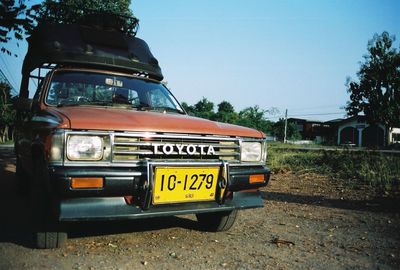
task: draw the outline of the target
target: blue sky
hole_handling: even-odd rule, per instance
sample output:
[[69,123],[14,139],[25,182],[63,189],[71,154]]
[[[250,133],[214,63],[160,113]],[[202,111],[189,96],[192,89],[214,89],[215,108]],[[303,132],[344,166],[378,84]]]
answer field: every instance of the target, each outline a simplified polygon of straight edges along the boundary
[[[307,1],[229,0],[133,0],[131,6],[135,15],[140,19],[140,28],[137,36],[148,42],[154,55],[158,58],[168,85],[179,100],[193,104],[204,96],[216,104],[224,100],[231,102],[238,111],[249,106],[259,105],[263,109],[274,107],[279,108],[280,114],[270,118],[274,121],[288,109],[289,116],[324,120],[342,117],[344,111],[340,109],[348,100],[345,84],[347,76],[355,78],[369,39],[385,30],[400,39],[400,1],[396,0]],[[18,88],[21,64],[26,47],[20,46],[18,58],[3,56],[0,60],[0,67],[4,70],[5,63],[8,67],[11,79]],[[395,47],[400,47],[397,40]]]

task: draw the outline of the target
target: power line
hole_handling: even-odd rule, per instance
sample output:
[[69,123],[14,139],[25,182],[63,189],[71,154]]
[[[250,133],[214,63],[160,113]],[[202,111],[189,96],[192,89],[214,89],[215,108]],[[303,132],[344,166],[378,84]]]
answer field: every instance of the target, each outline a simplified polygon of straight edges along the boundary
[[5,70],[6,70],[9,75],[8,79],[5,74],[3,73],[5,72],[2,72],[4,76],[7,80],[8,84],[12,87],[12,90],[13,88],[15,92],[16,91],[16,87],[15,80],[13,80],[13,78],[12,74],[8,68],[8,66],[6,62],[3,57],[4,56],[0,54],[0,58],[2,61],[4,65]]
[[[301,114],[291,114],[286,117],[291,118],[296,117],[313,116],[320,116],[337,115],[343,115],[347,113],[343,112],[331,112],[329,113],[319,113]],[[271,116],[266,118],[271,119],[278,119],[283,118],[284,120],[285,116],[284,115],[280,115],[278,116]]]
[[300,110],[306,110],[311,109],[328,108],[337,108],[343,105],[337,104],[324,104],[326,105],[322,105],[307,107],[293,107],[290,109],[295,111]]
[[2,70],[0,68],[0,81],[2,81],[8,84],[11,88],[11,94],[16,96],[18,94],[16,90],[12,85]]
[[16,83],[16,80],[14,80],[13,73],[7,68],[10,66],[11,66],[6,57],[3,56],[5,55],[0,54],[0,57],[4,65],[4,66],[8,73],[10,79],[13,83],[15,87]]
[[345,112],[337,112],[335,113],[316,113],[304,114],[290,115],[291,117],[304,116],[317,116],[330,115],[334,115],[345,114]]

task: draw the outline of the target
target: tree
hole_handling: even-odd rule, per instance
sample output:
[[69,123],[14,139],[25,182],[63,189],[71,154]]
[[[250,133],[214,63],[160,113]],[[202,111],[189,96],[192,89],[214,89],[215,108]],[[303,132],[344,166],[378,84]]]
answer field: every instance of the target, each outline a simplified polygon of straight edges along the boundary
[[[273,126],[273,133],[278,139],[283,141],[284,140],[285,120],[286,119],[280,118]],[[301,138],[301,136],[298,130],[297,129],[296,124],[292,122],[288,122],[287,125],[287,138],[290,140],[297,140]]]
[[132,11],[128,8],[132,0],[45,0],[36,11],[36,17],[38,24],[45,23],[61,23],[65,24],[80,23],[85,23],[94,24],[102,26],[116,28],[130,35],[135,35],[138,27],[138,19],[134,17]]
[[236,124],[256,129],[264,132],[265,133],[270,133],[272,130],[272,125],[273,123],[266,118],[266,114],[272,113],[276,109],[266,110],[260,109],[257,105],[253,107],[249,107],[239,112],[239,117],[237,121],[234,123]]
[[85,22],[93,23],[108,27],[113,27],[118,29],[129,35],[135,35],[138,28],[138,19],[134,17],[129,7],[131,0],[46,0],[41,4],[34,5],[29,8],[25,5],[25,1],[21,0],[17,1],[13,0],[2,0],[0,3],[0,47],[1,52],[11,55],[13,53],[3,45],[7,43],[14,38],[18,41],[22,40],[33,31],[36,25],[46,22],[53,23],[62,23],[67,24]]
[[[0,48],[1,52],[10,55],[13,53],[3,45],[7,43],[13,38],[14,38],[18,41],[22,41],[24,36],[33,29],[34,25],[34,20],[33,16],[34,10],[40,5],[35,5],[30,9],[28,9],[23,0],[19,0],[17,4],[15,0],[2,0],[0,4]],[[15,52],[13,56],[18,56]],[[17,47],[19,44],[17,41]]]
[[359,80],[358,82],[348,79],[347,84],[347,90],[350,94],[350,101],[345,108],[350,116],[355,116],[363,113],[370,124],[382,123],[390,128],[395,127],[400,127],[400,52],[393,48],[393,44],[395,40],[395,36],[390,36],[386,31],[379,35],[375,34],[372,40],[368,41],[368,54],[364,56],[365,61],[361,65],[360,70],[357,74]]
[[208,98],[203,97],[201,100],[196,103],[193,107],[195,116],[207,119],[214,120],[215,118],[214,105],[215,104],[207,99]]
[[7,140],[11,137],[13,137],[9,135],[12,134],[12,128],[13,130],[16,115],[15,110],[11,96],[11,87],[7,83],[1,82],[0,83],[0,142],[3,142]]
[[218,112],[223,113],[233,113],[235,112],[234,109],[233,105],[227,101],[223,101],[217,105],[218,109]]
[[193,106],[191,106],[186,102],[182,102],[181,105],[186,112],[190,115],[194,116],[194,111]]
[[223,101],[217,105],[218,109],[215,119],[217,121],[227,123],[235,123],[238,119],[238,115],[235,111],[233,105],[227,101]]
[[232,104],[227,101],[223,101],[217,105],[218,109],[217,113],[214,112],[214,103],[204,97],[193,106],[188,105],[186,102],[182,102],[182,107],[191,115],[207,119],[226,123],[235,124],[248,127],[257,129],[271,135],[272,131],[273,122],[272,122],[266,118],[266,114],[274,114],[278,111],[275,107],[268,110],[264,110],[259,108],[259,106],[249,107],[237,113],[234,108]]

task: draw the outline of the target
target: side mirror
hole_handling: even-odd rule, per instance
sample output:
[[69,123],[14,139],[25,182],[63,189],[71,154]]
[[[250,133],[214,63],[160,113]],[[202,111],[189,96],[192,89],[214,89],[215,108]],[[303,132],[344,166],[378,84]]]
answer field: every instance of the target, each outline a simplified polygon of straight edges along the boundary
[[17,110],[23,112],[27,112],[31,111],[32,103],[32,99],[26,98],[18,98],[16,102],[16,106]]

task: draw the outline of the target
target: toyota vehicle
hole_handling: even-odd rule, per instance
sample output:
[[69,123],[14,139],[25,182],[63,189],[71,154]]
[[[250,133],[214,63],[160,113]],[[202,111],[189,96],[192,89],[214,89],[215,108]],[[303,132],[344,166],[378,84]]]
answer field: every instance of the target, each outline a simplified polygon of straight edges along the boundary
[[122,220],[189,214],[195,214],[199,223],[199,228],[214,231],[228,230],[235,222],[238,210],[264,206],[258,188],[268,185],[269,169],[265,166],[267,153],[265,134],[257,130],[189,116],[163,82],[163,76],[158,63],[143,40],[114,29],[77,24],[40,24],[28,40],[29,48],[23,64],[18,116],[18,129],[15,147],[17,158],[18,189],[25,193],[32,211],[36,245],[40,248],[53,248],[61,246],[67,238],[68,225],[72,222]]

